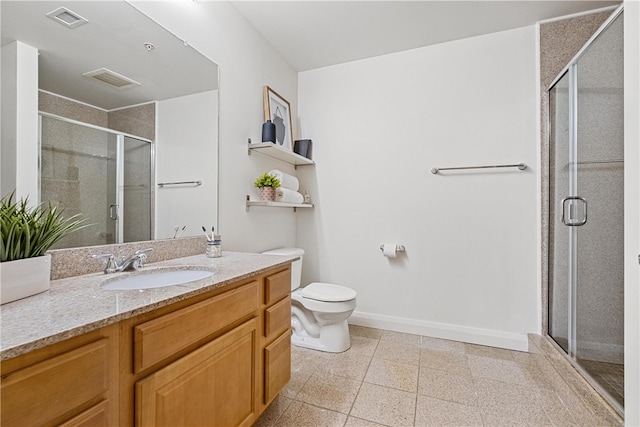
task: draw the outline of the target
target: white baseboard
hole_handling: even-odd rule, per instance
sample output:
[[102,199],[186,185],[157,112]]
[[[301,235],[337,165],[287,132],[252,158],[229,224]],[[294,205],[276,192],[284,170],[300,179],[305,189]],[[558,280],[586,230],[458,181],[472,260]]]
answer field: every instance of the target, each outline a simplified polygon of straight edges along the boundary
[[528,351],[528,339],[526,333],[521,334],[449,324],[411,319],[355,311],[349,319],[348,324],[388,330],[419,335],[464,342],[519,351]]

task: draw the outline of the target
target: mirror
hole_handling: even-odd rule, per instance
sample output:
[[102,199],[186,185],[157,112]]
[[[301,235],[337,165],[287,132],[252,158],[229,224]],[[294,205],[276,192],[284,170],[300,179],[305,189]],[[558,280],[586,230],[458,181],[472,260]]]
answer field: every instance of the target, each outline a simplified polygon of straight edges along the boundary
[[[34,136],[26,140],[3,131],[3,158],[6,144],[37,146],[38,166],[16,162],[15,175],[36,178],[37,197],[30,191],[29,198],[59,204],[67,215],[83,213],[93,225],[64,239],[56,247],[72,247],[168,238],[202,235],[201,226],[217,225],[218,103],[218,66],[207,58],[125,1],[4,1],[0,2],[2,61],[2,94],[9,93],[17,87],[18,95],[10,109],[2,105],[2,126],[18,113],[21,87],[31,74],[37,76],[31,84],[37,85],[37,120],[25,125]],[[32,57],[37,73],[23,72]],[[12,74],[23,77],[23,81],[4,79]],[[3,159],[3,181],[7,173]],[[7,60],[13,56],[27,60]]]

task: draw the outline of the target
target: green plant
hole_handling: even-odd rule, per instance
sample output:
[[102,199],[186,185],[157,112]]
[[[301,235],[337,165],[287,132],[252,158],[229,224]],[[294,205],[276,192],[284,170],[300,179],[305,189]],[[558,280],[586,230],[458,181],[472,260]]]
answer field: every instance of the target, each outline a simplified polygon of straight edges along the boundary
[[60,239],[81,228],[86,227],[83,222],[87,219],[78,214],[65,219],[62,215],[62,211],[56,206],[41,204],[30,209],[27,199],[13,202],[14,195],[13,193],[0,199],[0,262],[10,261],[41,256]]
[[274,175],[267,173],[265,173],[256,179],[254,186],[259,188],[264,187],[270,187],[277,188],[281,186],[280,180]]

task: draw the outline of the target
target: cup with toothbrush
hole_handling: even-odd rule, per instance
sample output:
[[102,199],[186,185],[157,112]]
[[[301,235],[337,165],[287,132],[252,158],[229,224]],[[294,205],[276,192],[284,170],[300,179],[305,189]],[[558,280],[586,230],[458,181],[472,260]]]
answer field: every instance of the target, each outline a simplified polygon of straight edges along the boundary
[[209,235],[205,227],[202,225],[202,229],[207,239],[206,246],[206,257],[211,258],[217,258],[222,256],[222,244],[220,235],[214,234],[214,226],[211,227],[211,235]]

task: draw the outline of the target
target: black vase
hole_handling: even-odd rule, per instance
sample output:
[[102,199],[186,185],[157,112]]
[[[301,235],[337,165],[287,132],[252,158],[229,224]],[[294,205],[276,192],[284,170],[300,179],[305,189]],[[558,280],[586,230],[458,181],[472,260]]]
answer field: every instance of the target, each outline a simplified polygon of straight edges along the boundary
[[276,107],[276,111],[273,118],[273,122],[276,128],[276,139],[278,144],[283,145],[285,140],[285,134],[286,128],[285,124],[284,119],[278,107]]
[[263,124],[262,129],[262,142],[270,142],[275,143],[276,141],[276,129],[275,124],[270,121],[272,120],[268,120]]

